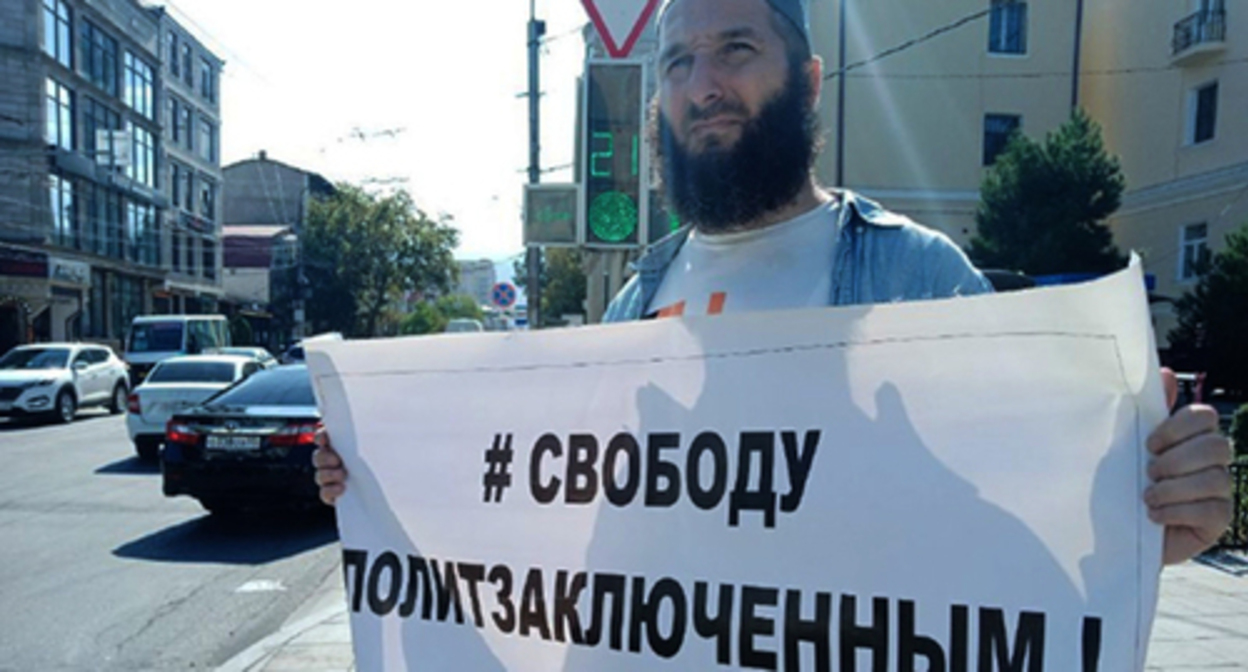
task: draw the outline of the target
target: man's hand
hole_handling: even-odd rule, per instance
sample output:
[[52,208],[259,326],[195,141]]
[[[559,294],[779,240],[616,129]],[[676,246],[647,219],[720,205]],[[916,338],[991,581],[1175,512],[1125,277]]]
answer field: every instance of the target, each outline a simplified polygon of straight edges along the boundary
[[315,438],[318,448],[312,453],[312,461],[316,469],[315,480],[319,487],[319,497],[327,504],[332,506],[345,490],[345,481],[348,474],[343,467],[340,456],[332,449],[326,429],[320,428],[317,433]]
[[[1232,519],[1232,481],[1228,468],[1233,456],[1229,441],[1219,433],[1217,411],[1210,406],[1196,404],[1181,409],[1159,426],[1148,438],[1147,446],[1152,456],[1148,469],[1149,478],[1154,482],[1144,493],[1150,519],[1165,526],[1164,564],[1182,563],[1216,543]],[[1177,396],[1177,381],[1172,371],[1162,368],[1168,407],[1173,407]]]

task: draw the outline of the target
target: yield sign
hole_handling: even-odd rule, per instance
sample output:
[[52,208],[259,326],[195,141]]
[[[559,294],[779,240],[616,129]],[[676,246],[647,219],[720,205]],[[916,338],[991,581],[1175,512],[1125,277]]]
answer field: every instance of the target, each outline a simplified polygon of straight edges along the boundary
[[589,16],[612,58],[623,58],[628,56],[645,26],[657,8],[660,0],[581,0]]

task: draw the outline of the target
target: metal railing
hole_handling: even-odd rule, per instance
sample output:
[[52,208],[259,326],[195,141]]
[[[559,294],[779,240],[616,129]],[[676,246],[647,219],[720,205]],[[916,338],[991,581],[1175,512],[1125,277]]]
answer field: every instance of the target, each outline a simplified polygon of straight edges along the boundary
[[1248,550],[1248,460],[1241,458],[1230,467],[1233,484],[1233,515],[1230,527],[1219,541],[1217,547],[1222,549],[1243,551]]
[[1198,11],[1184,18],[1175,24],[1172,47],[1172,55],[1178,55],[1195,46],[1206,43],[1225,41],[1226,25],[1224,8]]

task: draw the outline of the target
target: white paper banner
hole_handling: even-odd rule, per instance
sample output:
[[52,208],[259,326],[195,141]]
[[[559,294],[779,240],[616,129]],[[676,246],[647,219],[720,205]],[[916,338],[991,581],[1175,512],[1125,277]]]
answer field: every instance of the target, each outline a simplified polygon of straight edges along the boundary
[[1144,515],[1145,437],[1166,415],[1141,274],[1137,262],[1126,272],[1079,286],[944,301],[665,320],[532,333],[453,335],[382,341],[310,343],[308,358],[329,430],[351,476],[338,508],[356,659],[359,670],[678,670],[715,669],[1117,672],[1143,669],[1160,568],[1160,531]]

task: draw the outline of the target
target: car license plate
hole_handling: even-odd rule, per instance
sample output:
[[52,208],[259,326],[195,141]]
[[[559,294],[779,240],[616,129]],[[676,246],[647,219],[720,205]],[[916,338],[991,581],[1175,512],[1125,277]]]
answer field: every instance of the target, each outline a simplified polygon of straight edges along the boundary
[[236,451],[251,450],[257,450],[260,446],[260,437],[252,436],[208,435],[205,444],[208,449]]

